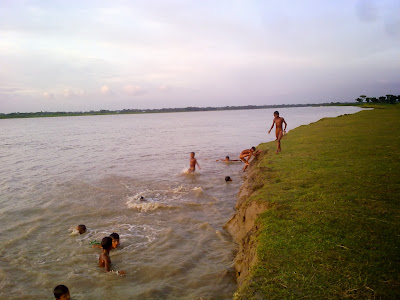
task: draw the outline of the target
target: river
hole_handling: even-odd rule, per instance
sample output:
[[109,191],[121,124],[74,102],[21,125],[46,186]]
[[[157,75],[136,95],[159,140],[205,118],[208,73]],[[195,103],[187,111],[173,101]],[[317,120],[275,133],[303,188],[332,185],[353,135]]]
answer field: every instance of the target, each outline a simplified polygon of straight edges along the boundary
[[[273,109],[153,114],[88,116],[0,120],[0,252],[0,299],[54,299],[52,292],[56,284],[68,285],[73,299],[231,299],[236,287],[233,268],[233,259],[237,249],[230,236],[223,230],[223,226],[233,214],[238,191],[243,181],[242,163],[215,162],[228,156],[237,160],[240,151],[274,139],[274,134],[266,134],[273,120]],[[321,119],[360,111],[355,107],[306,107],[280,109],[281,116],[287,120],[289,130]],[[113,232],[120,233],[121,247],[110,252],[114,270],[125,270],[127,275],[122,277],[112,273],[107,274],[98,270],[97,261],[100,250],[90,247],[90,240],[99,240]],[[186,174],[191,150],[195,152],[201,168],[193,174]],[[82,235],[70,233],[79,223],[88,226],[88,232]],[[229,184],[223,180],[228,175],[234,180]],[[286,143],[282,140],[282,149],[284,154]]]

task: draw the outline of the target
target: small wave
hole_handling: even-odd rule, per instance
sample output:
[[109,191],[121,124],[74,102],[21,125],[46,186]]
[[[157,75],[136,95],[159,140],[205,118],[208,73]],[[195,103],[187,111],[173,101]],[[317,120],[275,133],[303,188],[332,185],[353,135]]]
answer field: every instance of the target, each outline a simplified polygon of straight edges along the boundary
[[141,211],[153,211],[159,209],[166,209],[177,208],[177,204],[186,203],[185,199],[194,197],[197,198],[203,196],[203,189],[200,187],[189,188],[181,185],[174,188],[169,188],[162,190],[150,190],[148,189],[138,193],[133,196],[128,196],[126,203],[129,208],[137,209]]
[[199,175],[200,174],[199,171],[196,170],[195,172],[191,172],[189,168],[187,167],[185,167],[180,173],[181,175],[188,176],[192,176],[194,177]]
[[175,208],[175,207],[161,203],[155,202],[147,202],[142,201],[138,203],[139,202],[129,202],[128,200],[127,204],[129,208],[136,209],[144,212],[158,210],[156,209],[164,208],[166,209],[171,208]]
[[69,234],[72,236],[78,236],[79,235],[79,231],[77,229],[73,229],[71,233]]

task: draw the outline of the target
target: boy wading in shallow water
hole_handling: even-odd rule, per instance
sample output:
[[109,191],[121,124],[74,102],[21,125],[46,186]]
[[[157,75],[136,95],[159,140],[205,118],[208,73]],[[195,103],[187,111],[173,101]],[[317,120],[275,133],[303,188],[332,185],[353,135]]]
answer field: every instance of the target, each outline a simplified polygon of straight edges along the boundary
[[[279,112],[277,111],[274,112],[274,117],[272,125],[269,131],[268,130],[269,135],[271,131],[273,128],[275,124],[276,126],[276,134],[277,148],[276,153],[282,152],[281,151],[281,146],[280,142],[283,136],[283,133],[286,132],[287,123],[286,122],[283,117],[279,117]],[[282,123],[286,124],[285,125],[285,127],[282,131]]]
[[191,152],[190,157],[190,168],[187,170],[191,173],[195,172],[196,163],[199,168],[200,169],[201,169],[195,157],[193,156],[195,156],[195,152]]
[[[102,252],[99,256],[99,267],[101,268],[105,268],[106,272],[108,272],[112,271],[111,268],[111,260],[109,254],[110,251],[113,247],[113,241],[111,237],[104,237],[101,242],[101,247],[103,248]],[[127,274],[123,271],[117,271],[116,273],[119,275],[124,275]]]
[[55,287],[53,292],[54,292],[55,299],[60,300],[70,300],[70,294],[68,288],[64,285],[59,285]]

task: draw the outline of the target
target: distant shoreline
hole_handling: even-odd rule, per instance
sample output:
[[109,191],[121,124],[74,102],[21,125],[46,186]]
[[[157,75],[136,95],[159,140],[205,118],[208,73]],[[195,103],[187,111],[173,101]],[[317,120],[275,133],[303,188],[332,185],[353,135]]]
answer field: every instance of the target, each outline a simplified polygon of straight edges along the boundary
[[215,111],[238,110],[263,109],[274,108],[310,107],[329,106],[356,106],[359,104],[346,102],[330,102],[332,103],[310,104],[293,104],[271,105],[263,105],[259,106],[255,105],[239,106],[211,107],[197,107],[175,108],[149,109],[134,109],[112,110],[106,110],[78,112],[50,112],[44,111],[39,112],[21,113],[17,112],[6,114],[0,112],[0,119],[29,118],[55,117],[78,116],[108,115],[125,114],[137,114],[160,113],[188,112],[205,111]]

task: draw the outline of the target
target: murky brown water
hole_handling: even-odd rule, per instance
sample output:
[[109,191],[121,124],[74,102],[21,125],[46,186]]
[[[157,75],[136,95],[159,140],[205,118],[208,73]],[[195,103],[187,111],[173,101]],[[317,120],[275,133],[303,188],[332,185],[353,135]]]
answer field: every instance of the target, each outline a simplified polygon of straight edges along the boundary
[[[58,284],[68,285],[73,299],[231,299],[236,287],[232,263],[236,249],[231,239],[223,230],[223,226],[233,213],[237,193],[242,182],[241,163],[225,164],[214,161],[227,155],[236,159],[241,150],[272,140],[274,136],[265,134],[272,122],[272,109],[235,111],[159,114],[0,120],[0,224],[0,299],[53,299],[52,290]],[[322,107],[318,108],[297,108],[281,110],[289,125],[288,129],[315,121],[323,117],[356,112],[358,107]],[[115,231],[121,235],[121,248],[111,252],[113,268],[127,271],[126,277],[102,273],[97,266],[99,250],[91,248],[90,241],[106,236]],[[194,176],[182,173],[188,165],[190,151],[195,151],[201,168]],[[89,229],[88,233],[78,236],[71,235],[71,229],[84,223]],[[233,178],[233,182],[226,184],[223,178],[228,175]],[[140,195],[148,202],[140,202]]]

